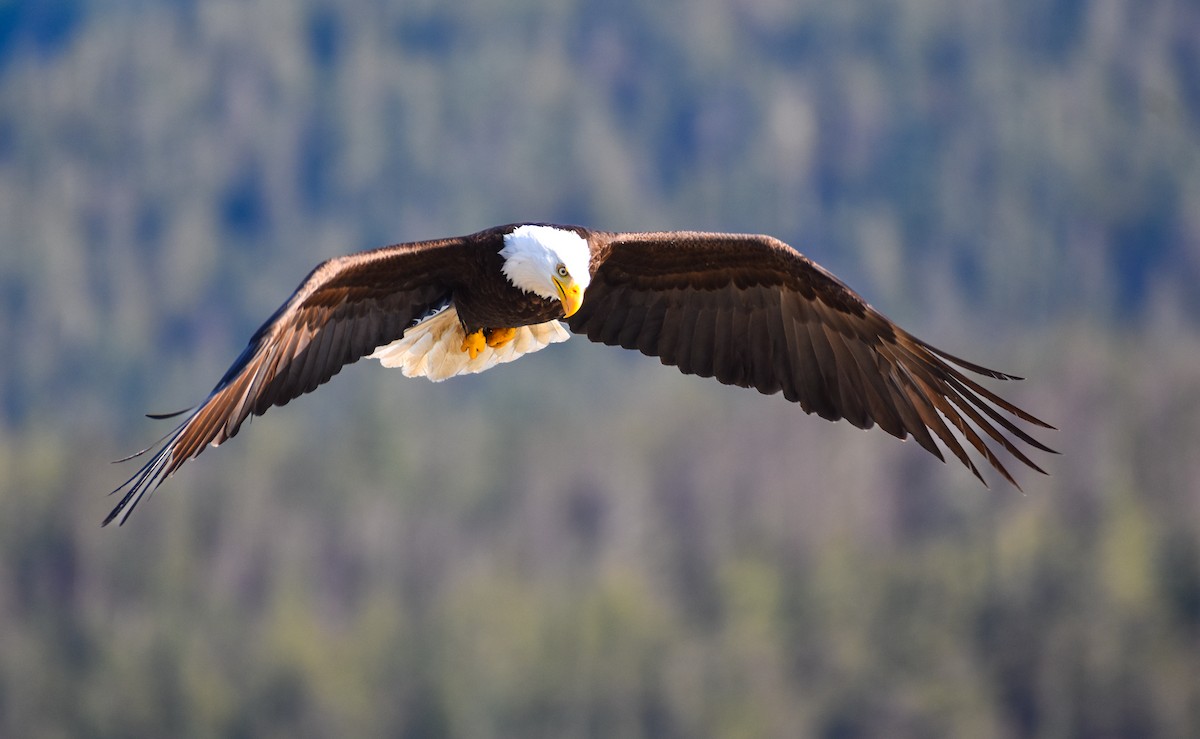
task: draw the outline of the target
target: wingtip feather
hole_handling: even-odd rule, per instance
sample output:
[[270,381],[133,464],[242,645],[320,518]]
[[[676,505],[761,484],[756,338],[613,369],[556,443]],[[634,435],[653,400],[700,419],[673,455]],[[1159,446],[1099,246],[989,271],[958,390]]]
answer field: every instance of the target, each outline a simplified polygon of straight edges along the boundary
[[148,413],[144,415],[148,418],[155,420],[164,420],[174,418],[186,413],[194,408],[194,405],[174,412],[160,414]]

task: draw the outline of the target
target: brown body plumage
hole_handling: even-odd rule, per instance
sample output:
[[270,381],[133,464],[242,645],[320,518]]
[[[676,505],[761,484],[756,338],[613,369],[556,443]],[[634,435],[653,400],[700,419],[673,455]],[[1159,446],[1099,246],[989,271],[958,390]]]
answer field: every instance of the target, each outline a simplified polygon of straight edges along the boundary
[[[783,397],[826,419],[845,419],[862,429],[877,425],[900,439],[912,435],[922,447],[942,459],[936,439],[982,480],[963,443],[974,449],[1015,486],[1015,481],[989,447],[990,440],[1027,466],[1042,471],[1015,445],[1014,439],[1046,452],[1052,451],[1014,424],[1012,417],[1044,428],[1048,425],[981,386],[963,370],[1003,381],[1017,378],[961,360],[923,342],[896,326],[830,273],[779,240],[767,236],[689,232],[609,233],[568,226],[549,226],[543,232],[575,234],[586,243],[589,284],[577,312],[566,319],[571,331],[601,343],[639,350],[685,372]],[[105,523],[121,515],[122,523],[139,500],[209,444],[217,444],[235,435],[245,419],[314,389],[347,365],[402,337],[426,316],[448,307],[456,311],[464,333],[540,324],[565,317],[562,302],[518,287],[505,276],[502,249],[516,224],[457,238],[403,244],[331,260],[318,267],[262,327],[202,405],[164,439],[164,446],[118,490],[128,489]]]

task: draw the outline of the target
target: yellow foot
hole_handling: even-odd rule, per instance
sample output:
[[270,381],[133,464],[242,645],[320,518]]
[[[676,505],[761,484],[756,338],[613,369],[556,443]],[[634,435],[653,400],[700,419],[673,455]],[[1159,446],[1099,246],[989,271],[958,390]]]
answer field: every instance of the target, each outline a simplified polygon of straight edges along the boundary
[[471,359],[474,360],[484,348],[487,343],[484,336],[484,331],[481,329],[472,333],[466,335],[461,346],[461,351],[469,353]]
[[500,348],[514,339],[517,330],[514,328],[500,328],[493,329],[488,332],[486,343],[490,348]]

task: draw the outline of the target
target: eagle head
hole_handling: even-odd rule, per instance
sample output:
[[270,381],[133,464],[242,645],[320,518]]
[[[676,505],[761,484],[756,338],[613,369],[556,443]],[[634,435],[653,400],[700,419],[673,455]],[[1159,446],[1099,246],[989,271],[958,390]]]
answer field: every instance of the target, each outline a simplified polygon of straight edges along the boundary
[[561,301],[565,316],[571,316],[582,304],[584,293],[590,282],[590,250],[586,240],[574,231],[553,226],[533,225],[521,225],[504,236],[504,245],[499,253],[505,260],[501,270],[513,286],[547,299],[557,298]]

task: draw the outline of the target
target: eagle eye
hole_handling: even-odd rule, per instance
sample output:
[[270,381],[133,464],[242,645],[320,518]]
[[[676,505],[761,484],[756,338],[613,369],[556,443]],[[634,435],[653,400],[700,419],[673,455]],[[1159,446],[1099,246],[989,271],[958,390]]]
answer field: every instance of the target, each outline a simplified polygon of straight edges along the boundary
[[559,263],[557,266],[556,271],[559,277],[564,278],[568,277],[568,271],[564,264]]

